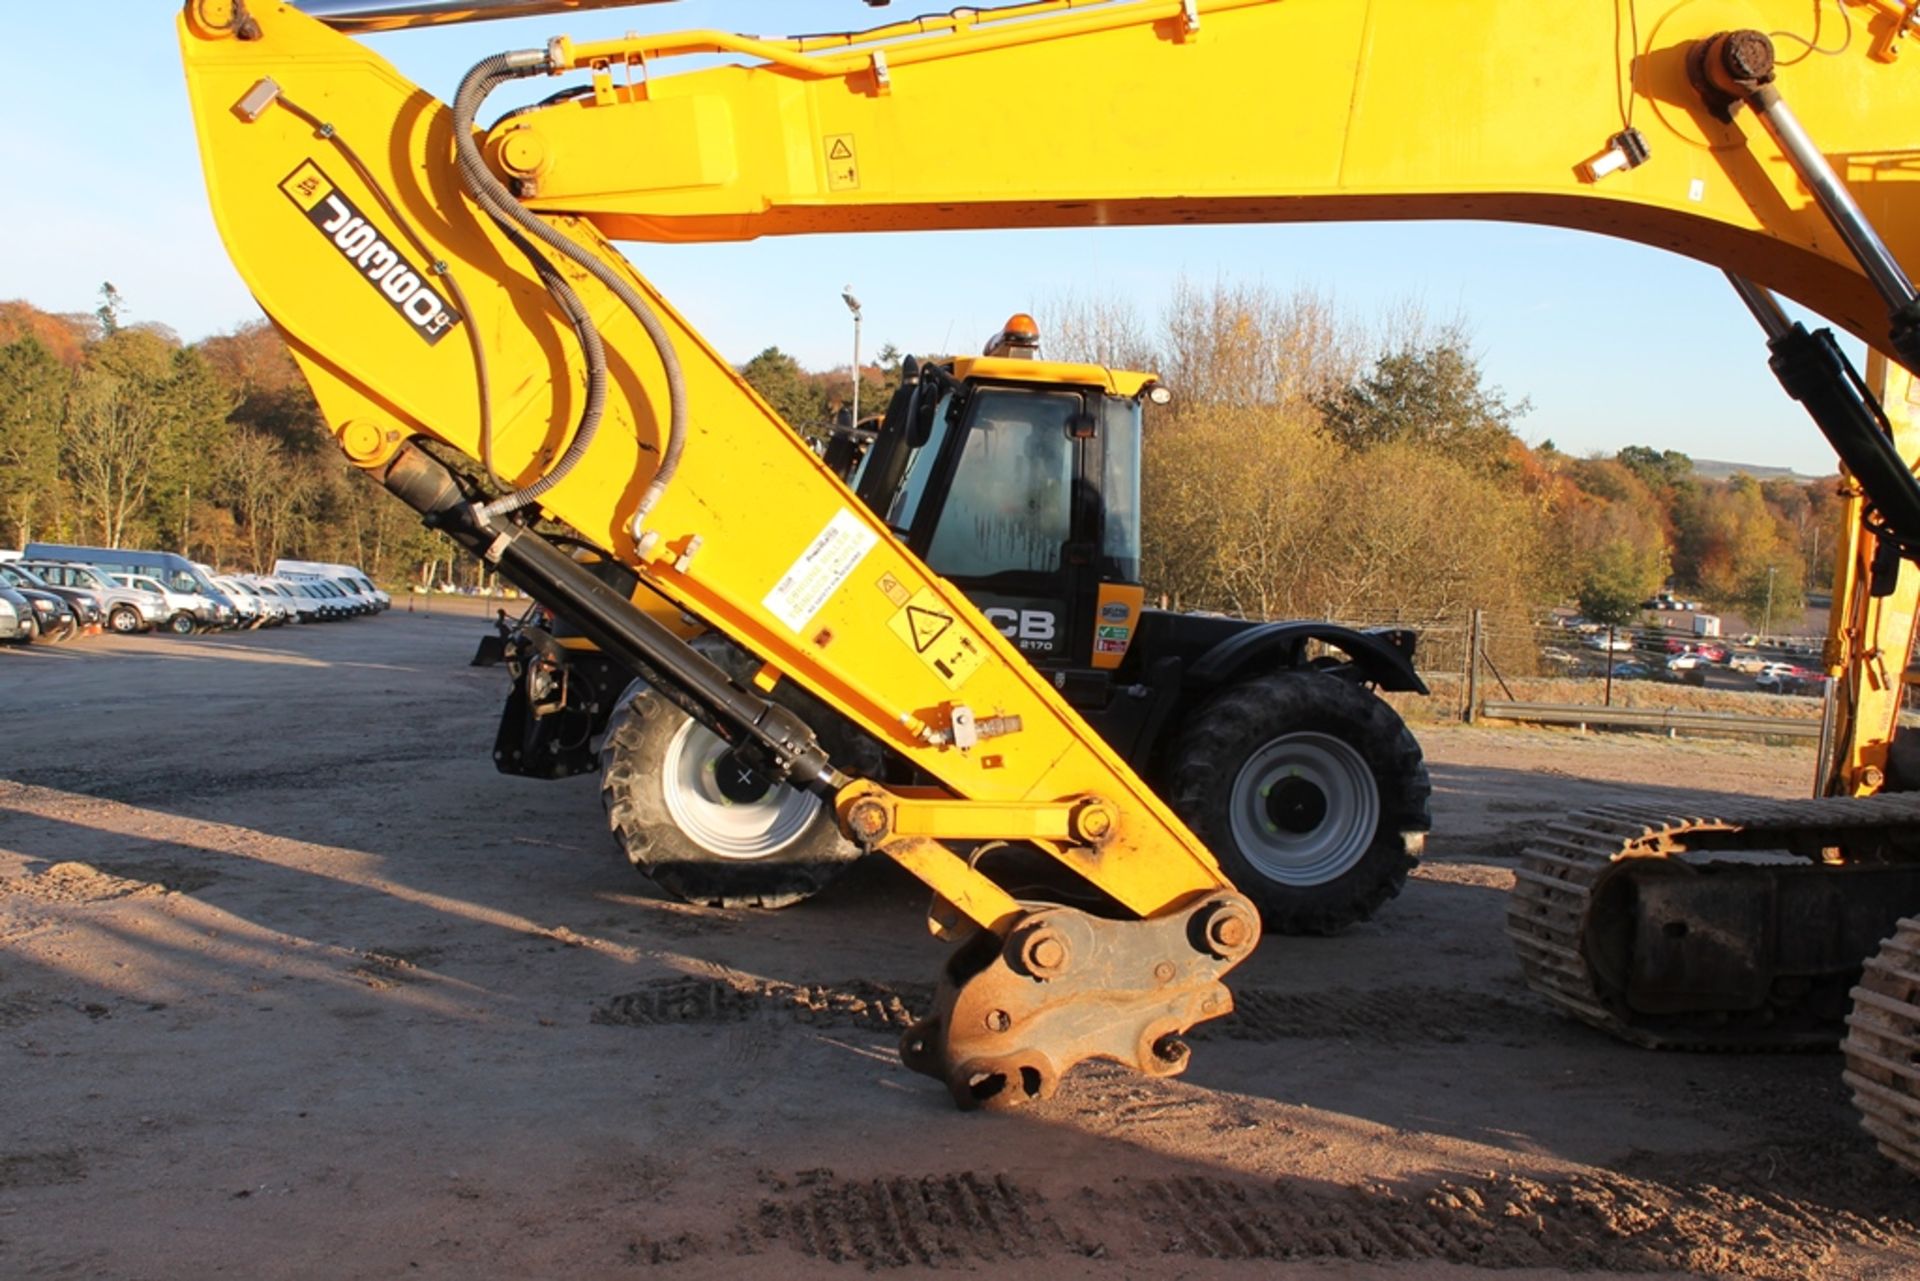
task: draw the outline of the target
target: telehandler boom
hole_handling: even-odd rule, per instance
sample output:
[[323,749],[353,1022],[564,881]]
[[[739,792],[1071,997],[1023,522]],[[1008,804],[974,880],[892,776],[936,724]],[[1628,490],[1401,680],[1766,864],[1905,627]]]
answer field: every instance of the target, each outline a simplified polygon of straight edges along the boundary
[[[845,833],[929,882],[936,930],[960,939],[931,1016],[907,1035],[902,1055],[970,1106],[1046,1095],[1077,1060],[1099,1055],[1165,1074],[1187,1062],[1180,1032],[1231,1007],[1220,978],[1254,948],[1260,919],[1199,842],[958,590],[926,569],[791,433],[609,243],[843,231],[1369,218],[1475,218],[1544,223],[1630,238],[1727,268],[1763,315],[1777,290],[1906,363],[1920,367],[1920,305],[1900,264],[1920,253],[1910,6],[1837,0],[1852,34],[1832,55],[1776,65],[1769,36],[1810,26],[1805,0],[1454,6],[1398,0],[1050,0],[894,22],[867,32],[775,39],[702,31],[551,43],[482,60],[445,106],[353,41],[286,3],[188,0],[180,36],[212,205],[234,263],[295,352],[347,457],[624,662],[772,777],[831,795]],[[1579,828],[1533,907],[1573,918],[1537,932],[1529,968],[1571,975],[1576,988],[1542,986],[1567,1008],[1630,1031],[1648,1007],[1671,1041],[1729,1024],[1800,1035],[1824,1024],[1827,964],[1919,905],[1920,803],[1883,790],[1697,823],[1631,808]],[[1862,539],[1908,553],[1920,536],[1920,490],[1876,405],[1830,347],[1782,323],[1769,337],[1780,379],[1813,413],[1862,489]],[[1909,923],[1864,998],[1885,1034],[1859,1061],[1890,1154],[1920,1164],[1920,1002]],[[711,663],[533,530],[534,515],[556,521],[761,663],[744,681]],[[1054,859],[1106,904],[1100,911],[1021,903],[949,845],[1024,841]],[[789,681],[933,782],[892,788],[849,775],[807,723],[766,693]],[[1776,926],[1756,964],[1680,949],[1681,974],[1643,955],[1648,929],[1615,929],[1657,891],[1672,891],[1644,924],[1664,940]],[[394,26],[574,4],[308,1],[346,24]],[[1709,830],[1783,853],[1737,884],[1668,855]],[[1908,654],[1855,631],[1830,661],[1889,688],[1903,683]],[[1851,736],[1833,773],[1851,794],[1885,788],[1865,764],[1892,749],[1886,725]],[[510,81],[578,73],[584,80],[483,127],[479,108]],[[733,60],[675,76],[663,64],[689,53]],[[1822,978],[1802,974],[1780,937],[1808,943]],[[1577,988],[1592,973],[1630,979],[1598,1000]],[[1616,879],[1595,874],[1626,862],[1671,874]],[[1773,1010],[1735,1018],[1726,993]],[[1732,908],[1705,892],[1726,880]]]

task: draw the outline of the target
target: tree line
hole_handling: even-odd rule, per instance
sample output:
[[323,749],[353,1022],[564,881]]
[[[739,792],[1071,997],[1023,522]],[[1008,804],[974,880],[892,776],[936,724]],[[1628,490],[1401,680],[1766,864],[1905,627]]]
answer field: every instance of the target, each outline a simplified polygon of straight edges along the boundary
[[1160,372],[1176,397],[1167,408],[1149,408],[1144,471],[1145,575],[1151,590],[1180,606],[1259,616],[1411,621],[1457,618],[1475,606],[1516,623],[1543,605],[1573,600],[1595,621],[1629,621],[1666,584],[1711,606],[1759,616],[1769,597],[1776,623],[1800,615],[1806,588],[1825,583],[1841,513],[1836,481],[1704,479],[1684,453],[1642,445],[1580,459],[1546,442],[1530,447],[1514,430],[1531,406],[1486,382],[1463,321],[1435,323],[1410,304],[1363,324],[1314,291],[1281,293],[1259,286],[1181,282],[1153,322],[1125,302],[1067,298],[1042,311],[1050,355]]
[[[1434,323],[1409,305],[1362,323],[1316,292],[1180,282],[1154,319],[1115,299],[1061,298],[1040,309],[1047,356],[1157,372],[1176,398],[1149,410],[1143,483],[1144,578],[1169,605],[1255,616],[1422,622],[1481,608],[1517,620],[1546,603],[1573,599],[1593,619],[1624,621],[1665,584],[1717,607],[1758,615],[1769,596],[1775,621],[1797,616],[1806,589],[1825,583],[1841,512],[1834,482],[1701,478],[1686,455],[1644,444],[1589,458],[1523,442],[1514,429],[1531,407],[1486,382],[1464,323]],[[96,313],[56,316],[22,302],[0,303],[0,542],[65,541],[165,548],[225,566],[265,571],[278,556],[356,563],[390,583],[443,571],[457,552],[340,456],[282,339],[264,320],[188,345],[160,324],[125,324],[125,304],[107,285]],[[743,377],[798,430],[817,437],[848,415],[854,370],[809,371],[775,347],[742,364]],[[901,352],[886,345],[859,371],[862,418],[881,411],[899,375]]]
[[384,490],[359,477],[333,444],[309,391],[278,333],[263,319],[189,345],[162,324],[125,324],[125,304],[109,284],[92,315],[54,315],[19,301],[0,303],[0,545],[45,541],[170,550],[226,568],[265,572],[281,557],[356,564],[379,580],[396,583],[449,564],[454,548]]

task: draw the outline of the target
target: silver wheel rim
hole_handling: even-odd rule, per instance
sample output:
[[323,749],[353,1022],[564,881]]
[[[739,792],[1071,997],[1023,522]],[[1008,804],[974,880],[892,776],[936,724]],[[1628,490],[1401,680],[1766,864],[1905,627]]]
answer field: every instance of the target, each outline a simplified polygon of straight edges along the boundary
[[730,800],[719,789],[715,775],[727,753],[727,745],[708,729],[688,719],[675,732],[663,754],[660,776],[666,807],[677,828],[697,845],[722,858],[742,860],[764,859],[790,846],[808,830],[822,806],[821,798],[787,784],[778,784],[758,801],[741,803]]
[[1356,865],[1372,843],[1379,821],[1378,788],[1363,756],[1346,742],[1326,734],[1303,732],[1276,738],[1259,749],[1242,767],[1231,786],[1229,808],[1232,835],[1241,854],[1266,879],[1293,887],[1309,887],[1332,881]]
[[138,615],[131,611],[122,609],[114,611],[111,617],[111,622],[115,631],[128,635],[138,629]]

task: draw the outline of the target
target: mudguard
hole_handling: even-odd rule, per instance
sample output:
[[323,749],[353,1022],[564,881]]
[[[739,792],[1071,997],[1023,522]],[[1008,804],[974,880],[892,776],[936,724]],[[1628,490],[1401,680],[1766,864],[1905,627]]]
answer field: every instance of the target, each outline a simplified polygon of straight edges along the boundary
[[1415,635],[1410,629],[1356,629],[1322,621],[1288,621],[1251,625],[1211,647],[1186,673],[1189,686],[1211,688],[1230,683],[1247,672],[1311,667],[1305,653],[1310,642],[1319,641],[1346,654],[1362,675],[1385,691],[1425,693],[1430,692],[1412,665]]

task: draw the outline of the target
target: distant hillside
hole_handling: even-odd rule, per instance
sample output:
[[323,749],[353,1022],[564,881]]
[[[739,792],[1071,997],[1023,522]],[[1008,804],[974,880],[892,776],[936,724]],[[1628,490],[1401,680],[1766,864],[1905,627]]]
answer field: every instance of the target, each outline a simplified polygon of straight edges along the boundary
[[1804,483],[1819,480],[1826,477],[1805,474],[1790,468],[1776,467],[1699,458],[1693,460],[1693,474],[1707,480],[1725,480],[1736,474],[1745,474],[1757,480],[1787,479],[1795,482]]

